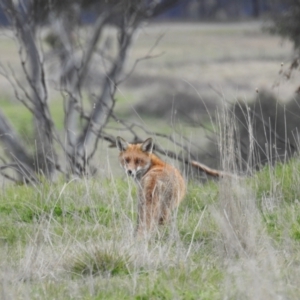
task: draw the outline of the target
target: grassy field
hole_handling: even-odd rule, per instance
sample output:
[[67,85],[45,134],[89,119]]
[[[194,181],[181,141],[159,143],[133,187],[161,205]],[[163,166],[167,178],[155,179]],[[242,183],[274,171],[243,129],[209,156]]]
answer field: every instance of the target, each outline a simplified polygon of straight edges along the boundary
[[[160,56],[153,59],[141,61],[132,77],[127,84],[139,83],[134,92],[142,100],[151,91],[158,97],[162,97],[167,90],[172,88],[171,94],[175,95],[179,90],[187,90],[191,93],[195,93],[200,98],[208,97],[222,101],[233,101],[239,98],[245,99],[254,98],[256,88],[272,90],[281,98],[286,100],[292,96],[299,81],[299,75],[295,74],[291,81],[285,82],[278,74],[282,64],[287,67],[293,53],[292,45],[287,41],[283,41],[276,36],[271,36],[262,31],[263,23],[250,23],[204,24],[154,24],[142,30],[133,49],[129,66],[136,58],[145,56],[161,35],[162,38],[151,54]],[[278,81],[282,82],[278,88],[272,88]],[[148,79],[143,82],[143,78]],[[141,95],[137,92],[141,90]]]
[[[23,186],[9,185],[1,180],[0,199],[0,299],[196,299],[299,299],[300,256],[300,161],[297,156],[287,164],[279,164],[275,167],[266,167],[251,177],[243,178],[235,177],[204,183],[188,179],[188,193],[169,226],[163,227],[148,241],[135,239],[133,234],[136,222],[136,189],[133,181],[123,175],[117,163],[117,151],[109,149],[105,143],[101,143],[95,163],[98,170],[97,178],[73,179],[67,182],[62,178],[53,183],[45,182],[40,185]],[[156,98],[175,97],[181,92],[211,101],[231,101],[241,98],[247,101],[256,97],[255,89],[271,89],[275,82],[282,79],[278,76],[281,62],[288,63],[292,50],[291,43],[281,43],[279,39],[261,32],[261,23],[232,24],[153,24],[141,30],[128,62],[128,70],[136,59],[147,54],[158,38],[164,35],[152,54],[161,56],[154,59],[141,61],[131,78],[118,89],[116,113],[122,117],[140,120],[149,130],[188,136],[191,140],[203,143],[205,133],[202,128],[192,128],[180,120],[138,115],[135,109],[136,104]],[[11,120],[18,132],[31,144],[32,128],[30,124],[30,114],[15,100],[7,82],[3,77],[0,81],[0,108]],[[6,33],[0,36],[0,62],[18,68],[17,52],[12,41]],[[283,82],[273,90],[282,101],[292,97],[298,81],[296,75],[288,82]],[[50,105],[54,121],[59,130],[63,128],[61,101],[57,92],[52,91]],[[233,164],[232,154],[222,153],[223,166]],[[111,132],[118,133],[117,123],[110,122]]]
[[45,183],[40,186],[14,186],[1,189],[0,216],[0,274],[2,299],[298,299],[299,292],[300,224],[300,192],[300,159],[295,159],[286,165],[279,165],[275,168],[266,168],[251,179],[227,179],[206,184],[190,183],[187,196],[177,212],[176,221],[159,231],[150,241],[136,240],[133,236],[136,219],[135,189],[132,181],[108,176],[90,180],[74,180],[66,183],[62,181],[54,184]]

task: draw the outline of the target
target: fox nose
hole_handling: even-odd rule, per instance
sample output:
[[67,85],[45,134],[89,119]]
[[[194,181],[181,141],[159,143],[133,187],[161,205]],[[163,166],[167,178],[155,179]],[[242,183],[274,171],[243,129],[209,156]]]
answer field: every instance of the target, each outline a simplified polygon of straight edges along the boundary
[[132,171],[131,170],[127,170],[127,173],[130,177],[132,175]]

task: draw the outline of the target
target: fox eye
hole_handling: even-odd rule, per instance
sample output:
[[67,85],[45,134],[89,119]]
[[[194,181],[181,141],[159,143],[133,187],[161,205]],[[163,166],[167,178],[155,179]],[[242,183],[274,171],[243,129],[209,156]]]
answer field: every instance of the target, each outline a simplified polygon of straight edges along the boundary
[[126,157],[128,158],[125,158],[125,161],[127,164],[130,163],[130,158]]
[[135,164],[143,164],[143,160],[141,159],[135,159]]

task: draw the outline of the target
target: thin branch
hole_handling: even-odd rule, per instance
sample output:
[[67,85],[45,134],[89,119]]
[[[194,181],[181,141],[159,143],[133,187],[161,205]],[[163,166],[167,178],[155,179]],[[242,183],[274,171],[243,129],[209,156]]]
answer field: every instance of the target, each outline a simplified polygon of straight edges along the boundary
[[[170,141],[175,145],[180,147],[182,149],[188,153],[190,152],[188,148],[184,145],[183,144],[176,141],[172,135],[169,135],[157,132],[153,132],[148,130],[143,126],[134,122],[130,123],[130,125],[127,125],[128,122],[125,121],[117,118],[113,113],[111,116],[111,117],[121,124],[134,135],[134,140],[137,140],[137,135],[135,131],[133,129],[136,127],[142,130],[148,135],[150,135],[164,138]],[[182,138],[190,143],[192,142],[188,141],[186,137],[184,137]]]
[[24,179],[23,175],[25,175],[25,179],[26,177],[30,183],[31,182],[34,180],[34,182],[38,182],[36,178],[34,177],[27,177],[29,176],[25,174],[24,169],[24,168],[21,169],[19,163],[7,163],[7,164],[0,166],[0,174],[4,177],[10,180],[15,182],[16,183],[20,183],[20,180],[18,180],[11,176],[3,172],[5,171],[3,170],[10,169],[20,174]]
[[120,35],[119,46],[119,50],[116,58],[114,63],[106,77],[103,87],[102,92],[95,103],[95,107],[92,111],[90,115],[90,123],[87,123],[78,139],[77,146],[78,144],[77,151],[83,151],[85,143],[95,143],[95,137],[93,131],[100,132],[107,122],[111,114],[114,104],[112,95],[115,91],[117,79],[121,72],[125,62],[126,56],[132,41],[133,34],[136,29],[137,24],[129,30],[125,25],[121,31]]
[[[0,74],[6,78],[6,79],[10,84],[13,89],[16,99],[22,103],[32,114],[33,116],[35,113],[34,108],[29,105],[27,101],[22,98],[21,97],[18,92],[18,88],[22,91],[26,98],[32,102],[32,97],[29,95],[24,87],[24,85],[20,82],[16,76],[14,71],[10,64],[8,64],[9,70],[10,68],[11,75],[14,81],[14,83],[11,79],[9,75],[2,64],[0,64],[1,69],[2,67],[3,72],[0,73]],[[65,149],[64,145],[62,142],[60,138],[53,125],[53,122],[50,118],[50,121],[53,127],[53,132],[52,130],[54,140],[61,146],[64,151]]]
[[79,73],[77,84],[77,88],[80,89],[81,84],[86,75],[87,71],[93,55],[95,49],[104,28],[104,25],[107,23],[108,19],[111,15],[111,10],[107,10],[103,14],[99,16],[95,23],[94,27],[94,31],[90,41],[88,44],[87,50],[82,60],[82,64],[81,69]]
[[[20,96],[17,89],[18,88],[24,94],[25,98],[26,98],[31,101],[32,99],[29,95],[24,87],[24,86],[17,78],[10,64],[9,67],[9,68],[11,72],[14,82],[8,77],[5,78],[8,80],[12,87],[16,98],[19,101],[33,114],[34,114],[34,108],[30,106],[27,102],[27,101],[20,97]],[[16,87],[17,85],[17,88]]]
[[145,56],[135,60],[135,61],[130,71],[125,75],[123,79],[121,79],[117,82],[117,86],[118,85],[127,80],[132,74],[135,71],[136,67],[140,62],[145,60],[157,58],[163,55],[164,53],[163,51],[162,53],[155,55],[151,55],[151,54],[157,46],[161,40],[164,36],[166,34],[161,34],[156,40],[153,46],[152,46],[148,52]]
[[160,57],[166,52],[162,52],[162,53],[155,55],[147,55],[141,58],[137,59],[136,59],[133,65],[131,70],[121,79],[115,84],[118,85],[119,85],[128,79],[132,74],[135,70],[136,66],[142,61],[156,58]]
[[20,181],[9,175],[3,172],[2,168],[1,170],[2,167],[0,167],[0,174],[5,178],[17,184],[20,182]]

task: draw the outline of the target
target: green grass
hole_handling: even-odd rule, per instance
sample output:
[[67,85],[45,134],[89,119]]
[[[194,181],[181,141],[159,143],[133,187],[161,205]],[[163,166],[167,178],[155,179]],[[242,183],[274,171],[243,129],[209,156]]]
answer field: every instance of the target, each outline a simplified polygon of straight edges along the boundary
[[[105,153],[97,163],[103,174],[91,179],[74,180],[66,183],[61,179],[54,183],[45,182],[37,186],[6,186],[0,190],[0,298],[19,299],[228,299],[298,299],[300,292],[299,284],[300,272],[300,200],[299,157],[286,164],[279,164],[275,167],[267,167],[250,178],[207,183],[189,182],[187,195],[176,215],[176,223],[165,227],[147,243],[135,239],[133,234],[136,222],[136,189],[132,181],[118,178],[105,172]],[[168,24],[160,24],[156,30],[142,32],[128,63],[129,70],[134,60],[144,56],[154,44],[161,31],[166,31],[166,36],[152,54],[166,53],[156,59],[141,62],[133,75],[145,77],[143,84],[130,88],[121,85],[118,91],[116,110],[118,116],[126,118],[129,112],[124,109],[150,94],[160,99],[165,89],[174,91],[193,87],[203,94],[219,98],[209,86],[217,87],[228,101],[239,96],[252,98],[256,87],[273,85],[282,58],[286,59],[290,50],[290,43],[278,48],[278,39],[261,34],[259,26],[242,28],[232,25],[217,27],[190,25],[168,28]],[[0,105],[2,110],[29,145],[32,144],[33,132],[30,113],[19,103],[1,98]],[[203,128],[191,129],[179,123],[167,125],[165,121],[144,117],[141,121],[147,129],[168,134],[180,133],[203,145]],[[56,127],[60,133],[63,128],[62,100],[58,97],[48,102]],[[16,64],[17,56],[11,41],[1,48],[1,53],[12,65]],[[118,133],[117,122],[111,120],[108,132]],[[295,90],[285,86],[284,96]],[[158,77],[158,82],[150,85],[152,77]],[[170,143],[162,142],[162,146],[170,147]]]
[[[300,292],[297,284],[299,271],[297,264],[300,260],[300,205],[296,200],[299,196],[297,186],[299,159],[295,158],[288,164],[264,169],[253,177],[239,182],[239,189],[252,189],[255,195],[261,227],[256,233],[255,252],[245,249],[248,258],[244,261],[243,252],[239,252],[232,258],[226,254],[227,245],[224,228],[221,227],[215,211],[222,211],[221,193],[226,189],[226,197],[231,197],[235,192],[228,183],[209,182],[205,184],[191,182],[188,187],[188,193],[177,214],[176,226],[162,227],[159,236],[153,237],[149,243],[134,239],[133,233],[136,217],[136,201],[135,189],[131,181],[100,178],[85,180],[74,180],[68,183],[61,181],[51,184],[46,182],[39,186],[9,186],[2,190],[0,196],[0,271],[1,279],[10,270],[2,282],[4,292],[16,299],[23,299],[24,295],[31,299],[223,299],[226,294],[231,299],[252,299],[251,288],[246,285],[258,276],[263,284],[274,284],[272,293],[277,293],[277,287],[284,286],[282,293],[292,299]],[[274,255],[276,269],[279,274],[275,279],[268,261]],[[238,199],[238,192],[234,197],[235,205],[239,206],[248,199]],[[257,262],[254,272],[248,265],[249,260]],[[251,227],[250,219],[245,214],[242,221]],[[267,204],[266,196],[273,197],[273,206]],[[256,282],[258,292],[262,287]],[[232,226],[237,226],[232,218]],[[269,240],[271,244],[264,245]],[[226,198],[229,206],[230,199]],[[14,278],[21,278],[17,282]]]
[[287,164],[277,164],[276,168],[270,166],[266,166],[263,170],[256,175],[257,179],[256,182],[257,184],[256,189],[258,198],[262,198],[263,196],[270,197],[275,197],[281,201],[285,202],[292,203],[299,201],[300,197],[300,190],[299,181],[300,177],[299,173],[300,169],[300,162],[298,158],[297,159],[293,159]]
[[21,103],[17,102],[12,102],[7,99],[6,99],[1,98],[0,101],[1,110],[17,131],[25,140],[25,141],[28,140],[28,137],[32,137],[33,135],[32,117],[30,111],[25,108]]

